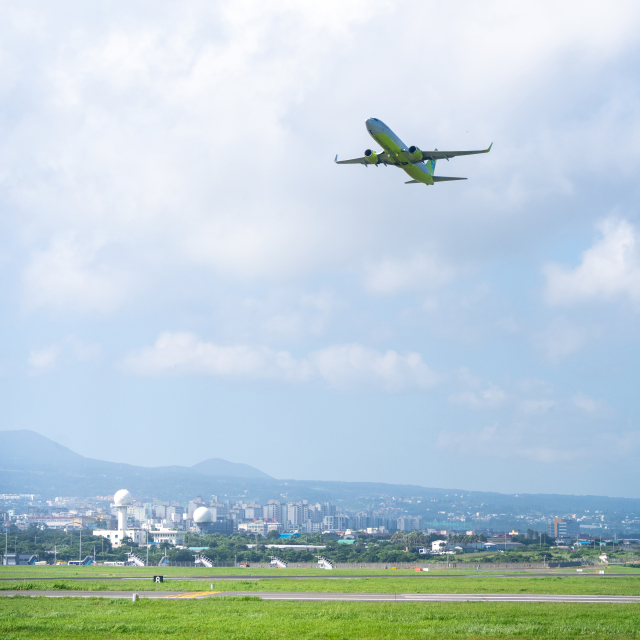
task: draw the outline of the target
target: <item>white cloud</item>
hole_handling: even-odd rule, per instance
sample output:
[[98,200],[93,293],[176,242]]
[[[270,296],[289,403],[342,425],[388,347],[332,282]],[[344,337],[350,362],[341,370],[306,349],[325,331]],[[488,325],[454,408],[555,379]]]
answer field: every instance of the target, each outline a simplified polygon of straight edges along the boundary
[[184,332],[162,332],[153,347],[148,347],[126,357],[125,367],[136,374],[149,376],[169,374],[182,375],[210,375],[236,377],[271,378],[271,377],[301,379],[305,377],[304,373],[289,353],[275,351],[265,347],[255,348],[244,346],[221,346],[201,341],[195,334]]
[[392,350],[381,352],[355,344],[333,346],[312,352],[305,358],[297,360],[287,351],[276,351],[266,347],[230,346],[221,346],[202,341],[192,333],[164,332],[159,337],[154,346],[142,349],[126,357],[124,363],[126,369],[139,375],[151,376],[171,374],[178,375],[208,375],[240,378],[275,379],[298,382],[319,378],[336,387],[375,386],[392,392],[408,389],[422,389],[431,387],[437,383],[438,377],[423,361],[418,353],[399,354]]
[[26,303],[29,308],[47,307],[85,312],[104,312],[111,311],[121,303],[127,292],[127,280],[111,267],[102,265],[98,259],[100,250],[105,244],[99,241],[79,241],[67,235],[56,237],[49,248],[43,251],[35,251],[32,255],[31,260],[23,275],[25,289]]
[[393,350],[389,350],[383,353],[357,344],[348,344],[329,347],[309,354],[309,360],[314,371],[333,386],[380,385],[387,391],[399,391],[405,389],[425,389],[435,385],[439,378],[424,362],[419,353],[409,353],[402,355]]
[[28,364],[32,372],[37,374],[46,372],[54,369],[61,351],[59,345],[52,345],[39,350],[32,350],[28,359]]
[[544,267],[543,271],[547,279],[545,298],[549,305],[568,305],[586,301],[620,298],[627,298],[637,302],[640,298],[640,248],[637,229],[627,221],[614,218],[608,218],[596,225],[602,236],[590,249],[583,253],[581,263],[573,269],[562,265],[549,264]]

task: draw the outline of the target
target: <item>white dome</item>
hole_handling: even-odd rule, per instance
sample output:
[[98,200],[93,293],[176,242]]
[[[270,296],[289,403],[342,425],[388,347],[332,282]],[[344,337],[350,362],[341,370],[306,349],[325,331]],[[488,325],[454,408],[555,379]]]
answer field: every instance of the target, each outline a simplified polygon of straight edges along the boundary
[[193,518],[194,522],[199,523],[206,523],[211,522],[212,518],[212,513],[208,508],[204,507],[200,507],[195,510],[193,514]]
[[132,497],[129,491],[125,489],[123,489],[116,492],[114,496],[114,502],[116,506],[121,506],[130,505],[132,501]]

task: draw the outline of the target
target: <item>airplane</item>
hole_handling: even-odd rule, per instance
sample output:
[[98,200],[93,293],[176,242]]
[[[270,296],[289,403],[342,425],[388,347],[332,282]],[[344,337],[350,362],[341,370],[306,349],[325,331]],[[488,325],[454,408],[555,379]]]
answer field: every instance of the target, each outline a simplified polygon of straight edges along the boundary
[[365,157],[339,161],[337,154],[334,161],[337,164],[358,164],[379,166],[379,164],[396,166],[404,170],[412,178],[404,184],[414,184],[421,183],[427,185],[432,185],[437,182],[460,180],[466,180],[466,178],[441,176],[434,175],[437,160],[445,158],[448,162],[451,157],[477,154],[490,152],[493,142],[487,149],[467,151],[423,151],[416,146],[407,147],[387,125],[377,118],[369,118],[366,122],[366,127],[371,137],[385,150],[379,153],[368,149],[363,153]]

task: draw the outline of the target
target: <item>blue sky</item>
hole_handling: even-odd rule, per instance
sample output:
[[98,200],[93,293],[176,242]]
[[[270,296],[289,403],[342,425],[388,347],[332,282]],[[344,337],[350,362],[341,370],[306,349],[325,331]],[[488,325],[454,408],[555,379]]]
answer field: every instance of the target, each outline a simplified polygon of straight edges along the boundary
[[[147,465],[194,464],[210,456],[245,462],[281,478],[381,481],[509,492],[589,493],[638,497],[637,470],[640,454],[638,380],[640,96],[638,86],[640,7],[635,3],[422,3],[412,8],[378,1],[328,2],[185,2],[24,3],[0,8],[0,321],[1,429],[33,429],[87,456]],[[469,181],[429,186],[403,184],[406,176],[397,169],[333,165],[333,156],[355,157],[372,145],[363,122],[372,115],[386,121],[407,144],[443,149],[494,148],[490,154],[438,163],[436,174],[469,177]]]

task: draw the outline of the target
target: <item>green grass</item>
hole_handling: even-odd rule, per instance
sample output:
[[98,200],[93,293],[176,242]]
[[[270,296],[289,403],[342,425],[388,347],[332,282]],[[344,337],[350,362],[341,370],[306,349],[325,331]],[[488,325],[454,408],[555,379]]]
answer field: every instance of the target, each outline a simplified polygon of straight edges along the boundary
[[[270,576],[327,576],[331,577],[341,576],[352,577],[360,575],[416,575],[415,569],[390,569],[386,570],[374,569],[338,569],[330,571],[319,569],[303,569],[289,568],[285,570],[266,568],[205,568],[183,567],[137,567],[73,566],[61,565],[57,566],[38,566],[0,567],[0,578],[11,578],[62,577],[120,577],[149,576],[160,574],[167,576],[204,576],[215,575]],[[430,574],[446,574],[451,572],[446,570],[430,570]],[[640,575],[640,569],[636,572]]]
[[633,577],[610,578],[594,575],[582,577],[571,577],[553,576],[537,578],[531,577],[505,578],[493,577],[430,578],[425,576],[414,579],[395,579],[367,578],[332,580],[307,579],[303,580],[217,580],[213,579],[192,581],[167,579],[162,583],[156,583],[151,580],[87,580],[77,581],[60,579],[52,581],[29,580],[0,582],[0,591],[19,589],[27,590],[114,591],[198,591],[210,590],[212,583],[214,591],[274,592],[377,593],[479,593],[534,594],[607,595],[640,595],[640,579]]
[[[415,569],[361,569],[357,568],[328,571],[317,569],[300,569],[290,568],[285,570],[261,568],[204,568],[182,567],[144,567],[62,566],[40,566],[0,567],[0,578],[26,579],[31,580],[39,578],[90,577],[98,578],[105,577],[142,577],[160,574],[170,577],[228,575],[255,576],[277,576],[281,578],[287,576],[332,577],[356,577],[364,575],[378,575],[382,576],[405,575],[417,576]],[[493,575],[497,573],[513,575],[527,575],[528,571],[507,571],[503,569],[492,571],[476,571],[472,566],[460,567],[454,569],[430,570],[428,575],[458,575],[462,574],[485,575]],[[640,568],[613,566],[604,570],[609,573],[622,573],[640,576]],[[575,568],[560,568],[562,569],[538,570],[534,572],[546,571],[550,574],[565,573],[576,574]],[[584,573],[593,572],[604,567],[584,567]],[[425,572],[417,575],[427,575]]]
[[246,639],[380,639],[437,638],[441,640],[468,638],[562,639],[590,637],[600,639],[640,639],[640,605],[629,604],[459,603],[417,603],[269,602],[238,598],[210,599],[197,601],[143,600],[133,603],[127,600],[21,598],[0,598],[0,636],[3,640],[77,638],[96,640],[125,637],[157,639],[162,637],[198,639],[222,638],[235,640]]

